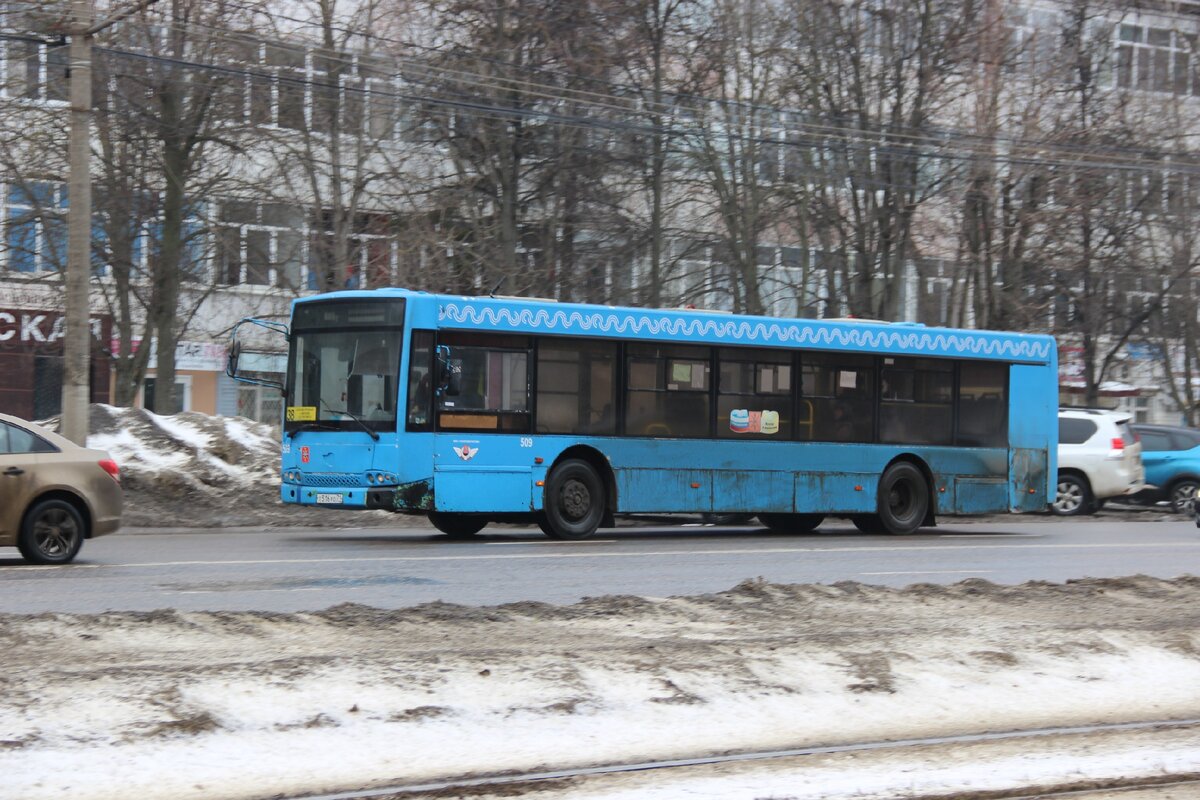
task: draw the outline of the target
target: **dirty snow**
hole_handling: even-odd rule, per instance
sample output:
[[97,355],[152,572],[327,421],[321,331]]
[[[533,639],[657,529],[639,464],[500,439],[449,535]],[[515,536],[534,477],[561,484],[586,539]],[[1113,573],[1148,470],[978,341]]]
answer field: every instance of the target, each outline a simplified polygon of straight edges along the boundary
[[[353,512],[286,506],[279,501],[281,435],[277,427],[243,418],[216,417],[194,412],[165,416],[139,409],[96,404],[90,407],[88,447],[106,450],[120,465],[125,496],[124,527],[339,526],[367,527],[404,525],[409,518],[381,511]],[[56,430],[57,418],[41,423]]]
[[[1200,718],[1200,578],[1131,578],[1003,587],[977,579],[950,586],[920,584],[901,590],[862,585],[786,586],[749,581],[725,593],[664,599],[606,596],[563,607],[530,602],[481,609],[436,603],[391,612],[351,604],[303,614],[180,612],[0,615],[0,647],[5,654],[0,693],[0,796],[18,798],[248,798],[435,781],[443,778],[920,737],[1096,723]],[[866,798],[1076,782],[1111,775],[1153,775],[1200,772],[1200,733],[1170,729],[1022,747],[998,745],[967,759],[943,752],[858,754],[780,764],[723,766],[698,775],[574,782],[545,796],[569,798]]]

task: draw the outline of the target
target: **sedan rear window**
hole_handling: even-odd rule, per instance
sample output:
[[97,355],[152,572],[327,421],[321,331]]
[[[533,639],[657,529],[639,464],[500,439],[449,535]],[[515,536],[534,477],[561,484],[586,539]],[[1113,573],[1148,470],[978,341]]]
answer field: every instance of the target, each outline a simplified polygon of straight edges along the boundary
[[1096,424],[1089,419],[1059,418],[1059,444],[1081,444],[1087,441],[1097,430]]
[[0,454],[15,454],[57,452],[56,448],[47,441],[27,430],[7,423],[0,422]]

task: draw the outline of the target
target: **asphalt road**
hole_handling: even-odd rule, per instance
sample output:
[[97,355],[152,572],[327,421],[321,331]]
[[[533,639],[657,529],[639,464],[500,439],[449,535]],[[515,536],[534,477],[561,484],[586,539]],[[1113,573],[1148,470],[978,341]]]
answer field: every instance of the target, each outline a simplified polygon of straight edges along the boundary
[[26,566],[14,550],[0,548],[0,613],[139,611],[158,609],[304,611],[350,602],[392,609],[435,600],[470,605],[490,605],[522,600],[570,603],[589,595],[632,594],[657,597],[720,591],[751,577],[786,583],[828,583],[850,581],[895,586],[924,582],[951,583],[974,577],[1005,584],[1144,574],[1164,578],[1200,573],[1200,531],[1190,522],[1014,520],[1001,523],[945,523],[908,537],[864,535],[837,519],[809,535],[779,536],[754,527],[681,527],[619,528],[578,543],[552,542],[535,529],[491,527],[473,541],[452,541],[428,528],[337,530],[294,529],[163,532],[136,530],[88,541],[76,563],[63,567]]

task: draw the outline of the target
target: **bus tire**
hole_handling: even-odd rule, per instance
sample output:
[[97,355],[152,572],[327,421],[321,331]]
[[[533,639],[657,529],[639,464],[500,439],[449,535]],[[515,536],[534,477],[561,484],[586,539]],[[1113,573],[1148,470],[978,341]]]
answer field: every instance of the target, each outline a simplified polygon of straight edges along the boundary
[[825,518],[824,514],[786,513],[761,513],[757,515],[760,522],[768,528],[772,533],[791,534],[808,533],[818,528]]
[[599,527],[604,517],[606,501],[604,483],[596,471],[588,462],[578,459],[568,459],[557,465],[550,474],[546,482],[544,500],[544,532],[551,538],[563,540],[580,540],[591,536]]
[[851,516],[850,519],[854,526],[862,533],[875,534],[881,534],[887,532],[878,514],[856,514]]
[[880,480],[877,498],[878,517],[883,530],[894,535],[902,535],[914,532],[923,524],[929,508],[929,489],[923,473],[916,465],[905,461],[898,461],[888,466]]
[[468,538],[472,537],[484,528],[488,522],[487,518],[482,516],[440,512],[429,512],[428,517],[431,524],[439,531],[453,538]]

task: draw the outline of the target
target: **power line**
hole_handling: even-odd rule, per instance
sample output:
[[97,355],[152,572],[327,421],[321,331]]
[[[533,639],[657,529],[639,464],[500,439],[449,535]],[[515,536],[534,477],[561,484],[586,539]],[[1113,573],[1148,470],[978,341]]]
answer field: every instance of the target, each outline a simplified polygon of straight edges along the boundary
[[[980,163],[1007,164],[1034,167],[1065,167],[1079,169],[1105,169],[1125,171],[1170,171],[1176,174],[1200,174],[1200,163],[1188,164],[1148,157],[1128,158],[1120,151],[1110,156],[1110,148],[1098,147],[1083,158],[1064,158],[1029,154],[981,152],[975,142],[927,136],[923,143],[889,142],[887,136],[869,135],[859,128],[829,126],[820,131],[801,131],[800,136],[819,140],[793,142],[773,137],[731,133],[727,130],[715,131],[700,127],[657,126],[617,121],[594,117],[563,114],[542,109],[490,104],[444,96],[380,90],[375,88],[352,86],[282,73],[212,64],[109,48],[96,48],[102,52],[121,58],[168,64],[298,87],[319,88],[362,96],[378,97],[493,119],[537,119],[566,127],[645,135],[664,135],[676,141],[711,138],[790,149],[823,149],[838,144],[880,155]],[[924,146],[928,151],[914,152],[912,148]]]
[[[1107,145],[1099,149],[1091,145],[1023,139],[1009,136],[987,136],[962,131],[932,127],[914,132],[903,127],[880,128],[873,131],[859,126],[848,126],[811,120],[813,114],[799,109],[751,104],[744,101],[709,98],[697,95],[673,94],[673,98],[685,100],[696,107],[721,107],[735,113],[746,112],[768,116],[788,116],[801,121],[793,129],[816,135],[852,132],[864,138],[871,135],[886,137],[898,144],[941,146],[949,138],[971,143],[983,149],[1001,145],[1014,149],[1055,150],[1068,153],[1083,152],[1094,155],[1097,150],[1141,156],[1140,161],[1153,164],[1153,160],[1144,158],[1144,148]],[[579,92],[556,84],[543,84],[432,66],[428,63],[389,54],[390,58],[433,74],[454,75],[474,88],[483,87],[499,91],[516,88],[529,96],[555,100],[567,100],[570,92]],[[394,44],[441,55],[446,53],[434,47],[332,25],[332,30],[367,39]],[[476,54],[470,54],[471,59],[521,71],[530,71],[572,80],[575,76],[525,66],[517,66]],[[589,92],[579,94],[597,98],[591,105],[623,113],[638,113],[626,105],[614,104],[614,95]],[[639,87],[595,78],[586,78],[592,83],[635,95],[642,91]],[[169,23],[168,28],[184,31],[190,26],[203,28],[222,35],[241,34],[202,23]],[[265,16],[313,28],[321,23],[273,12]],[[676,106],[668,105],[659,110],[642,110],[644,115],[673,115]],[[1162,151],[1162,157],[1191,158],[1191,153]],[[233,8],[252,14],[263,14],[260,10],[232,4]],[[402,71],[391,76],[412,79]]]

